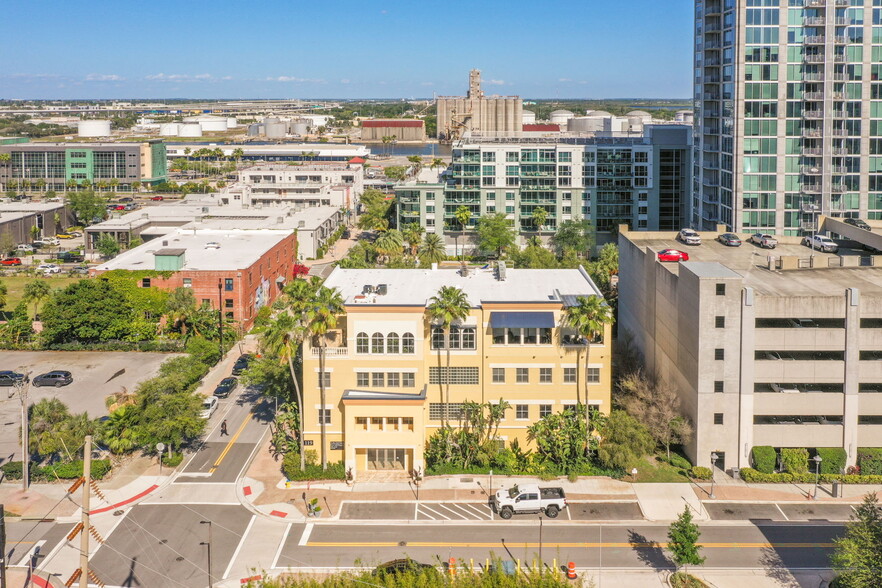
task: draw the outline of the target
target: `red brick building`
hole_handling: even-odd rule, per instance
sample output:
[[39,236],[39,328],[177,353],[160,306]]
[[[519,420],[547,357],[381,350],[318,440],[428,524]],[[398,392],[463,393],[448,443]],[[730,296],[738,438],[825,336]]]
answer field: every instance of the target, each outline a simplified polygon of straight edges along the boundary
[[284,285],[292,280],[297,251],[296,234],[289,230],[182,230],[164,237],[155,239],[126,252],[94,269],[94,275],[113,270],[153,270],[174,273],[168,278],[158,275],[142,278],[140,285],[144,287],[156,287],[170,291],[180,287],[192,288],[197,303],[207,303],[214,309],[222,306],[226,318],[238,322],[245,331],[250,328],[259,309],[275,301]]

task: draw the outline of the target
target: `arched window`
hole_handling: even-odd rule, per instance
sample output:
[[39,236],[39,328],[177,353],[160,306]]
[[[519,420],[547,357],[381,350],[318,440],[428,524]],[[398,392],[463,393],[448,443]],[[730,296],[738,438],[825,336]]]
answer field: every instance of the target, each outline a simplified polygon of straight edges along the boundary
[[396,354],[400,353],[399,342],[399,338],[398,334],[393,332],[387,335],[386,342],[386,352],[390,354]]
[[382,334],[377,332],[372,335],[371,340],[371,354],[384,354],[384,338]]
[[356,352],[360,354],[365,354],[369,352],[368,339],[368,335],[363,332],[359,332],[356,337]]
[[412,333],[407,332],[402,335],[402,353],[409,354],[415,353],[415,339]]
[[445,335],[443,327],[433,326],[431,333],[431,345],[432,349],[445,349]]

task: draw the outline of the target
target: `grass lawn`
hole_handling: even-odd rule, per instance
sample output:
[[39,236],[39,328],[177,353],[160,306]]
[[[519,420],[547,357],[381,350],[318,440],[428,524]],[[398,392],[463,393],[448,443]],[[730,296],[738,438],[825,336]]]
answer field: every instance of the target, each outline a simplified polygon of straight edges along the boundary
[[[40,280],[44,280],[48,282],[53,289],[60,289],[84,278],[76,277],[59,276],[43,277],[10,276],[12,277],[0,277],[0,282],[6,285],[8,293],[6,299],[6,304],[3,310],[6,314],[10,314],[22,299],[24,292],[25,285],[31,281]],[[33,305],[29,304],[28,312],[30,316],[33,316]]]
[[655,483],[689,482],[686,471],[679,467],[673,466],[663,460],[658,456],[650,456],[641,461],[637,467],[638,473],[636,482]]

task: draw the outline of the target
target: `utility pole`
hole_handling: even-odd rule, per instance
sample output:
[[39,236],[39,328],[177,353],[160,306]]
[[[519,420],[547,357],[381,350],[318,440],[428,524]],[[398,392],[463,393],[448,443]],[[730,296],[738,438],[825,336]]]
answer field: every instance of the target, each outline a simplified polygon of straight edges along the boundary
[[218,323],[219,327],[219,346],[220,356],[222,359],[224,354],[223,341],[223,312],[222,285],[222,280],[220,277],[218,280],[218,293],[219,315],[219,319]]
[[4,505],[0,503],[0,588],[7,588],[6,577],[6,543],[5,520],[5,512]]
[[80,588],[88,588],[89,582],[89,539],[91,530],[89,517],[91,488],[91,463],[92,441],[91,435],[85,436],[84,455],[83,489],[82,508],[82,522],[83,526],[81,538],[81,544],[80,567],[81,571],[80,580]]

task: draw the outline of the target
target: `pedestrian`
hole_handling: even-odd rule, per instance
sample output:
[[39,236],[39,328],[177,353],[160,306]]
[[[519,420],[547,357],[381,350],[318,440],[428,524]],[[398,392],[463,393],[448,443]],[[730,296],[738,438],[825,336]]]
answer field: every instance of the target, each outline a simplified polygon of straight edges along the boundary
[[221,424],[221,431],[220,436],[228,435],[227,425],[227,421],[225,419]]

